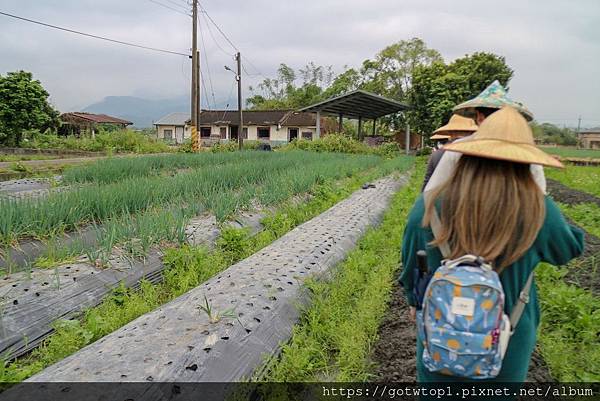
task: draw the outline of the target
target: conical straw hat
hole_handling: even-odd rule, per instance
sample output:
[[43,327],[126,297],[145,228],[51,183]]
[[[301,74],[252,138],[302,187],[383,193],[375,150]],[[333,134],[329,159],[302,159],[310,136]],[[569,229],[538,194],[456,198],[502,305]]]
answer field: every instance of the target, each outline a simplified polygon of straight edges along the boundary
[[487,158],[510,161],[519,163],[534,164],[563,168],[564,167],[558,160],[544,152],[535,146],[532,131],[524,117],[514,108],[507,106],[490,115],[473,135],[458,142],[443,146],[445,150],[457,152],[468,155]]
[[450,135],[436,134],[430,137],[431,140],[437,140],[450,139],[451,137]]
[[[456,131],[475,132],[478,128],[473,119],[464,117],[454,113],[451,117],[448,123],[434,131],[434,134],[442,133],[443,132]],[[434,139],[432,136],[430,139]]]
[[464,115],[474,108],[481,107],[499,109],[505,106],[510,106],[515,108],[529,121],[533,121],[533,115],[522,103],[515,101],[508,97],[507,93],[504,87],[500,84],[498,80],[495,80],[476,97],[460,104],[454,107],[453,112]]

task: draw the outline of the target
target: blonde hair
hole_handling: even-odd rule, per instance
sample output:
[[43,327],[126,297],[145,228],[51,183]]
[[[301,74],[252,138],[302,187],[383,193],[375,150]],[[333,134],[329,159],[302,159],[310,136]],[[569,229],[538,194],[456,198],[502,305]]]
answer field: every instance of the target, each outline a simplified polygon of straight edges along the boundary
[[451,254],[447,257],[456,258],[465,254],[477,255],[494,264],[496,270],[500,271],[520,258],[530,248],[543,224],[545,217],[545,206],[544,195],[533,179],[529,165],[463,155],[458,163],[451,179],[443,185],[432,191],[431,196],[426,197],[425,212],[422,223],[424,227],[429,225],[434,206],[437,200],[441,201],[441,234],[430,243],[435,246],[447,241]]

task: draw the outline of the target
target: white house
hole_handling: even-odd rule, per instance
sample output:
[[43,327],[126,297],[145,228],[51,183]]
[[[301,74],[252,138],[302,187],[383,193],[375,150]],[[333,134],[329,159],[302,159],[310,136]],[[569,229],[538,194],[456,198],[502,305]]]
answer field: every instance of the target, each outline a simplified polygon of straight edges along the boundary
[[[251,110],[243,112],[244,127],[242,133],[244,139],[265,141],[274,145],[286,143],[297,138],[312,139],[316,137],[316,117],[314,113],[302,112],[287,110],[278,110],[260,111]],[[199,131],[200,139],[207,142],[237,140],[239,121],[237,111],[223,110],[214,110],[206,111],[200,112]],[[158,138],[179,143],[191,137],[189,113],[172,113],[155,122]]]

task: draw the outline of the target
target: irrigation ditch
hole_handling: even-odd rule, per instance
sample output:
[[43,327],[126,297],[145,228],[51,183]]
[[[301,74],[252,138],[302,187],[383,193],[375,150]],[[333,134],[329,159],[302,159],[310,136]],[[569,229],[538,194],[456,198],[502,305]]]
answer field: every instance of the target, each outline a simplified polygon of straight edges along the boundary
[[406,183],[406,178],[395,179],[385,178],[375,182],[373,186],[358,190],[320,215],[295,228],[255,254],[235,264],[203,284],[155,310],[142,316],[98,341],[30,378],[34,382],[64,381],[143,381],[235,381],[250,376],[263,360],[263,355],[275,353],[281,342],[289,338],[292,328],[298,317],[298,303],[308,295],[302,289],[302,283],[310,276],[327,274],[328,270],[342,260],[368,227],[378,223],[391,198],[400,185]]

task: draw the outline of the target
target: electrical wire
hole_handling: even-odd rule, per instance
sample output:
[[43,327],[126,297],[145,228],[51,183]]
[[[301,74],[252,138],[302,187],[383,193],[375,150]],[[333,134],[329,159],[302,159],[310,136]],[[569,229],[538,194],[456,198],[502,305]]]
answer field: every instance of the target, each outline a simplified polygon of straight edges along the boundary
[[[200,74],[201,82],[206,103],[208,110],[210,110],[211,109],[206,87],[203,74]],[[200,110],[202,110],[201,106],[200,105]]]
[[211,28],[210,29],[210,24],[208,20],[203,12],[199,13],[203,17],[210,35],[217,47],[221,51],[228,56],[233,58],[235,55],[229,52],[224,49],[223,48],[216,39]]
[[147,0],[150,2],[171,10],[180,14],[187,15],[185,16],[191,17],[191,14],[188,13],[181,10],[168,5],[162,3],[155,0]]
[[174,51],[151,47],[118,40],[74,30],[50,24],[35,20],[30,19],[7,13],[0,11],[0,15],[2,15],[24,21],[40,25],[47,27],[64,31],[84,36],[102,40],[119,44],[153,51],[158,52],[169,54],[191,57],[190,54],[186,54]]
[[216,103],[214,89],[212,78],[212,73],[211,75],[209,64],[208,57],[204,40],[204,36],[202,31],[202,27],[199,29],[202,46],[206,68],[208,74],[208,78],[214,107],[216,108]]
[[204,7],[199,3],[200,8],[201,12],[205,14],[206,16],[212,23],[226,40],[232,47],[235,50],[239,52],[238,48],[232,42],[218,25],[212,18],[208,13]]
[[229,111],[229,107],[233,91],[234,88],[236,84],[236,81],[233,81],[228,98],[224,112],[222,117],[221,120],[224,121],[227,111]]

